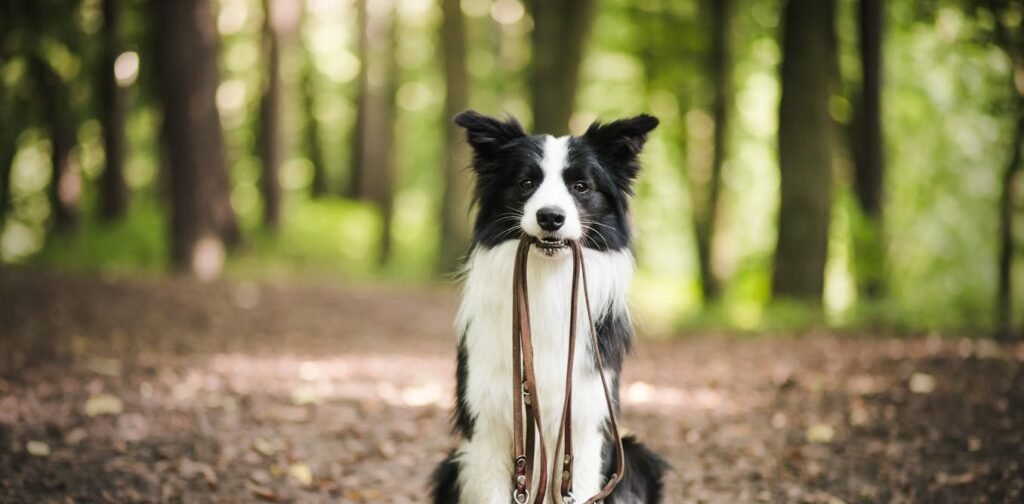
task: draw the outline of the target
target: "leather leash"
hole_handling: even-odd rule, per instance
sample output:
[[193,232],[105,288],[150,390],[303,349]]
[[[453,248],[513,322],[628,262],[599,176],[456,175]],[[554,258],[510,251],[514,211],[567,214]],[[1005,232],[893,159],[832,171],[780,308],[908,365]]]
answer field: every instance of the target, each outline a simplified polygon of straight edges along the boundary
[[[535,462],[539,462],[539,475],[534,504],[543,504],[548,484],[548,472],[539,407],[536,401],[536,378],[534,373],[532,335],[530,326],[527,275],[527,262],[529,250],[534,242],[532,237],[524,236],[520,241],[515,258],[513,284],[513,418],[514,481],[513,503],[525,504],[529,501]],[[559,491],[563,504],[575,504],[576,500],[572,493],[573,465],[572,408],[573,374],[579,293],[581,282],[597,371],[600,377],[608,411],[611,433],[615,440],[616,456],[616,471],[599,493],[586,500],[586,504],[592,504],[607,498],[622,479],[625,469],[624,453],[613,402],[599,349],[596,328],[593,320],[582,248],[577,241],[567,241],[573,255],[573,269],[570,311],[570,327],[565,389],[559,432],[555,447],[555,454],[565,444],[560,478],[552,478],[552,482],[560,480]],[[539,444],[539,458],[535,452]],[[524,434],[524,411],[526,425]]]

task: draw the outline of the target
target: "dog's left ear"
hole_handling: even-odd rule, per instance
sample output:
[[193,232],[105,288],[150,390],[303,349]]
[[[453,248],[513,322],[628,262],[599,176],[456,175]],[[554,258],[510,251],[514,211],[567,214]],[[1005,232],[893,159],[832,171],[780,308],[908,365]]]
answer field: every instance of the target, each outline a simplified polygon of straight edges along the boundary
[[466,129],[468,142],[473,148],[477,155],[484,158],[489,158],[498,155],[504,147],[513,141],[525,137],[526,133],[518,121],[510,116],[505,121],[481,114],[473,110],[467,110],[457,115],[454,119],[455,124]]
[[646,142],[648,133],[658,126],[660,120],[650,115],[643,114],[635,117],[617,120],[606,124],[595,122],[589,127],[583,137],[606,161],[623,170],[629,179],[635,178],[639,170],[639,164],[637,158]]

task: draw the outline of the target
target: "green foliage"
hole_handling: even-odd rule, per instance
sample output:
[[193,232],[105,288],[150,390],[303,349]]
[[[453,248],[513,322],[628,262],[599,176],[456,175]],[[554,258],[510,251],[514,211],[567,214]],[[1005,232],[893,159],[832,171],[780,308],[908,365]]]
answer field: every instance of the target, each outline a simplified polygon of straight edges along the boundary
[[289,201],[284,221],[278,236],[260,229],[252,218],[253,224],[246,228],[246,242],[229,264],[229,274],[243,277],[277,277],[295,274],[314,276],[329,275],[338,276],[371,277],[374,272],[376,239],[380,223],[376,214],[369,205],[338,200],[311,200]]
[[140,198],[126,219],[110,226],[92,218],[85,220],[74,235],[54,234],[47,239],[43,248],[31,258],[32,264],[49,268],[79,270],[94,270],[116,274],[151,274],[164,270],[168,262],[168,246],[166,242],[166,220],[165,213],[155,198]]
[[[401,233],[406,230],[402,223],[397,223],[398,244],[403,253],[383,269],[378,267],[376,260],[379,232],[381,224],[379,216],[370,204],[336,199],[313,200],[299,194],[290,194],[281,230],[275,235],[260,228],[253,219],[245,231],[246,241],[228,263],[228,275],[242,278],[286,278],[292,276],[311,278],[355,279],[359,280],[388,279],[407,281],[421,281],[430,278],[431,272],[428,265],[422,262],[432,257],[432,234],[424,233],[417,219],[412,220],[414,229],[407,236]],[[410,211],[400,207],[397,212],[400,219]],[[410,255],[407,250],[422,251]]]
[[999,177],[1009,132],[1008,116],[1004,112],[1009,93],[1008,62],[997,48],[974,41],[986,29],[967,13],[954,6],[941,6],[932,19],[916,20],[904,4],[892,7],[893,24],[903,29],[893,30],[887,42],[887,89],[884,105],[889,159],[887,225],[892,302],[917,326],[988,326],[991,319],[995,284],[996,232]]
[[[996,214],[1000,170],[1009,147],[1009,66],[1004,54],[991,43],[992,19],[981,10],[948,1],[895,0],[887,4],[883,111],[887,158],[884,235],[872,236],[850,193],[850,160],[841,148],[836,153],[837,178],[824,309],[770,302],[771,269],[779,201],[776,137],[779,90],[779,1],[751,0],[738,4],[732,33],[735,95],[715,245],[715,270],[725,283],[720,303],[703,307],[690,211],[700,196],[690,188],[707,181],[712,131],[705,74],[706,26],[696,2],[601,0],[584,61],[572,130],[580,132],[592,121],[649,111],[663,120],[645,151],[645,167],[633,206],[639,270],[634,293],[640,323],[650,331],[714,328],[781,330],[815,325],[961,329],[989,327],[995,290]],[[230,167],[233,204],[244,230],[244,243],[229,259],[226,273],[237,278],[299,276],[420,282],[434,279],[442,174],[444,88],[438,44],[439,9],[432,1],[399,0],[400,26],[396,58],[400,67],[396,127],[395,255],[383,269],[375,264],[380,217],[370,204],[340,198],[347,183],[359,61],[355,53],[354,21],[348,2],[311,2],[314,10],[284,56],[284,88],[298,90],[299,60],[307,50],[313,62],[314,113],[319,126],[332,195],[319,201],[306,198],[312,170],[294,135],[287,135],[281,180],[285,193],[284,222],[276,236],[261,231],[255,125],[259,105],[261,1],[217,0],[221,50],[221,84],[217,95]],[[154,103],[148,17],[144,2],[127,2],[123,26],[128,50],[138,53],[140,64],[127,88],[130,103],[127,178],[134,191],[129,218],[109,227],[95,222],[95,184],[104,159],[90,76],[96,61],[87,38],[98,30],[98,2],[85,0],[60,33],[47,31],[32,51],[39,51],[72,87],[72,100],[79,117],[77,159],[84,177],[83,226],[75,236],[48,234],[49,143],[34,109],[23,115],[12,181],[12,203],[0,235],[2,261],[130,274],[163,272],[167,262],[167,213],[161,195],[159,111]],[[530,124],[525,75],[530,63],[529,18],[513,1],[463,0],[469,39],[470,105],[484,112],[513,114]],[[0,60],[0,84],[5,102],[33,104],[34,97],[25,77],[26,29],[1,34],[3,51],[19,56]],[[839,0],[840,94],[859,81],[854,0]],[[883,277],[889,289],[877,302],[857,298],[854,279],[866,272]],[[281,131],[297,132],[301,124],[297,97],[286,94]],[[831,109],[840,125],[849,121],[849,97],[835,96]]]

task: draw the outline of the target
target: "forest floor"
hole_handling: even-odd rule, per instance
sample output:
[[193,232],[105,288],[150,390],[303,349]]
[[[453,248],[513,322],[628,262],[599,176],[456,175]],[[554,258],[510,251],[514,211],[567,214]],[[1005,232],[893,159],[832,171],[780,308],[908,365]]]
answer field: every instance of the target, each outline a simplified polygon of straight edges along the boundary
[[[0,418],[0,502],[319,502],[428,502],[429,472],[455,442],[449,428],[454,369],[454,339],[450,329],[456,301],[456,290],[294,283],[198,283],[176,279],[113,280],[99,277],[0,269]],[[624,424],[671,462],[666,502],[1020,502],[1024,495],[1024,345],[999,345],[990,341],[944,338],[891,339],[814,333],[787,337],[687,336],[668,341],[641,341],[623,376]]]

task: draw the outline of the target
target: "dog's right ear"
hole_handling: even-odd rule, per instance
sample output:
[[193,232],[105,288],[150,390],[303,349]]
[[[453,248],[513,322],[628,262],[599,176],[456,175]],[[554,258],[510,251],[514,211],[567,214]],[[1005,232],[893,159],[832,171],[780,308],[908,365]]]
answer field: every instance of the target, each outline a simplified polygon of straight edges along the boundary
[[472,110],[468,110],[457,115],[454,119],[454,123],[466,129],[468,142],[479,156],[490,157],[498,154],[501,149],[511,142],[526,137],[525,130],[515,118],[509,116],[507,120],[503,121],[493,117],[486,116]]

